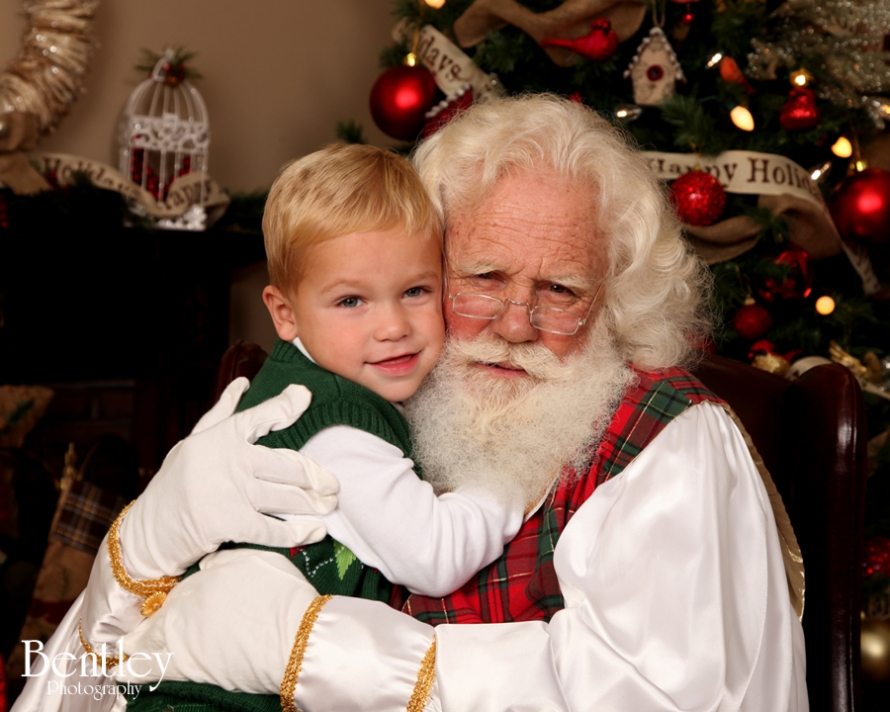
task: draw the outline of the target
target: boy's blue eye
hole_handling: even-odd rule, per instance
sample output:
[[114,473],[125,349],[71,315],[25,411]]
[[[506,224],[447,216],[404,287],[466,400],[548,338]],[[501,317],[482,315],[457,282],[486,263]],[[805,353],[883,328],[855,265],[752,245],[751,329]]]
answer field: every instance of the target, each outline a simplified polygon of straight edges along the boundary
[[340,300],[337,304],[340,306],[348,308],[353,308],[359,306],[361,302],[360,298],[356,297],[347,297]]
[[417,297],[423,295],[427,290],[423,287],[413,287],[405,291],[405,297]]

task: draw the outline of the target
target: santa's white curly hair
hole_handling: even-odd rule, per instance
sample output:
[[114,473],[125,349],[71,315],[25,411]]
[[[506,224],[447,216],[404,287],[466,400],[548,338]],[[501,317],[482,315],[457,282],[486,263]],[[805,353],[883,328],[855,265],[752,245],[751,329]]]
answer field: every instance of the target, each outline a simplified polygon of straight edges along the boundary
[[477,207],[502,175],[516,171],[549,169],[572,180],[587,183],[597,202],[598,212],[591,233],[607,236],[609,264],[603,291],[605,301],[599,316],[607,319],[619,350],[627,360],[643,370],[690,364],[695,358],[697,345],[706,341],[711,325],[706,300],[711,274],[691,250],[666,199],[664,189],[629,136],[596,113],[578,103],[552,95],[538,94],[504,99],[471,107],[419,146],[412,157],[437,209],[445,220],[447,241],[448,216]]

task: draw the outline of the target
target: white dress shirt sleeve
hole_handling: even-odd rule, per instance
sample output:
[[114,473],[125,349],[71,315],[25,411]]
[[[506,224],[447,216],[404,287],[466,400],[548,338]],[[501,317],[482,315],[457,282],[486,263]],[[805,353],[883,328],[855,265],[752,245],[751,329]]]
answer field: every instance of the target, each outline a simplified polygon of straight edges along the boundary
[[[802,629],[790,603],[779,541],[768,496],[739,431],[720,407],[704,403],[676,418],[619,476],[599,487],[574,515],[556,545],[554,565],[567,606],[548,622],[441,626],[436,628],[436,687],[427,707],[448,712],[508,710],[694,712],[733,710],[805,712],[808,708]],[[306,708],[404,710],[415,685],[409,670],[417,670],[434,630],[373,602],[337,597],[323,609],[310,636],[295,700]]]
[[523,510],[521,505],[509,506],[484,488],[467,487],[437,497],[429,484],[419,479],[413,470],[414,464],[396,447],[374,435],[348,426],[339,425],[327,428],[311,438],[300,451],[334,474],[340,483],[338,508],[322,518],[331,536],[349,548],[364,564],[377,568],[389,581],[406,586],[410,591],[430,596],[443,596],[459,588],[474,574],[501,554],[505,543],[512,539],[522,524]]

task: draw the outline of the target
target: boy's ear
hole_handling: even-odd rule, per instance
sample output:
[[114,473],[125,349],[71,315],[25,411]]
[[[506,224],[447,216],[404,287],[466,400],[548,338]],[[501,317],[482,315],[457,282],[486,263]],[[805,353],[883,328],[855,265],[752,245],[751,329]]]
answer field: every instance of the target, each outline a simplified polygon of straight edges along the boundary
[[297,327],[294,312],[289,299],[284,296],[278,288],[270,285],[263,290],[263,300],[270,314],[278,336],[284,341],[291,342],[298,336]]

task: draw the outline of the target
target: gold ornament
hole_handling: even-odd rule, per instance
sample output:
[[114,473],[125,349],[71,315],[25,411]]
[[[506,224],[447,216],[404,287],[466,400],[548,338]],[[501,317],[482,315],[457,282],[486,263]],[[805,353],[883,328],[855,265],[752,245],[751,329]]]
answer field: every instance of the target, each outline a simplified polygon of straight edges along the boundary
[[843,349],[835,340],[830,341],[829,350],[831,360],[850,369],[858,379],[865,379],[868,375],[868,369],[861,361]]
[[890,622],[874,618],[864,618],[861,623],[861,667],[863,675],[868,679],[874,682],[883,682],[890,681]]
[[755,368],[784,377],[789,372],[791,365],[789,361],[781,355],[768,351],[756,354],[752,360],[752,364]]
[[0,76],[0,115],[14,111],[37,114],[41,134],[51,132],[84,90],[83,81],[94,45],[92,22],[99,0],[35,0],[23,2],[29,26],[25,33],[19,55],[8,64]]
[[829,351],[831,360],[844,366],[851,370],[859,382],[863,390],[886,399],[890,400],[890,383],[884,377],[885,366],[874,352],[867,352],[861,361],[840,347],[838,343],[832,340],[829,345]]

